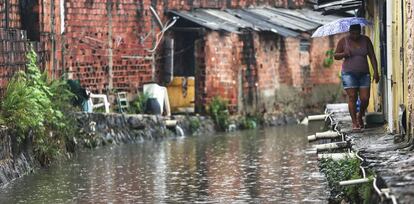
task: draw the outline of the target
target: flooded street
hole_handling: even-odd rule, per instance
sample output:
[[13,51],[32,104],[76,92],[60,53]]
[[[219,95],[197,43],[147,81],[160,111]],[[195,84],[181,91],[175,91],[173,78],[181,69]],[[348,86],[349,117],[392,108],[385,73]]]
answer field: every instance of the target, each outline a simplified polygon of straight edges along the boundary
[[181,138],[162,141],[148,141],[138,144],[125,145],[106,147],[92,151],[88,150],[80,153],[74,159],[16,180],[0,190],[0,203],[327,203],[328,193],[325,188],[324,180],[317,168],[316,155],[305,153],[309,145],[305,136],[319,130],[320,126],[314,124],[314,126],[290,126],[207,136]]

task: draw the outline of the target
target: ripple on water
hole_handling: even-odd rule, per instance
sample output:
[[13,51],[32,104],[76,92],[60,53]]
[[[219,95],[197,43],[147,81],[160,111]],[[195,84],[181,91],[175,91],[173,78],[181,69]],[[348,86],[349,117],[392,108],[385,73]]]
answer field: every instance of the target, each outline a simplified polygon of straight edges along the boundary
[[304,126],[289,126],[261,131],[238,132],[210,137],[189,137],[181,140],[149,141],[133,145],[123,145],[82,152],[73,160],[15,181],[0,191],[0,203],[89,203],[93,202],[102,203],[290,203],[326,203],[327,194],[324,177],[318,171],[316,158],[313,152],[308,150],[306,135],[310,134]]

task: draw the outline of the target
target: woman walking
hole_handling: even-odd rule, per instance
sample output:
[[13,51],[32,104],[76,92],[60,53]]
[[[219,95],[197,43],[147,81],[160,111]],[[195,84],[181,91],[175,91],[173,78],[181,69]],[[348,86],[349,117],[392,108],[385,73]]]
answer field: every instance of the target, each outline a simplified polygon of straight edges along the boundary
[[[341,73],[343,86],[348,96],[348,106],[352,121],[352,127],[354,132],[360,131],[364,126],[363,118],[367,109],[370,95],[370,89],[371,79],[367,57],[368,55],[374,71],[373,78],[377,84],[379,80],[379,76],[377,66],[377,62],[372,43],[370,39],[366,36],[361,34],[361,26],[358,24],[354,25],[350,25],[349,34],[338,42],[334,57],[336,60],[340,60],[344,59]],[[360,103],[360,108],[358,114],[357,111],[356,104],[359,97]]]

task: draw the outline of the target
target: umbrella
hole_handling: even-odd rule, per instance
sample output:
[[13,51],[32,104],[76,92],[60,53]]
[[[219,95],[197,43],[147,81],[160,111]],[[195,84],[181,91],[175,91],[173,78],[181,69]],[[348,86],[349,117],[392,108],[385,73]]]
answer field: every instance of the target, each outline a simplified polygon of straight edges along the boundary
[[322,37],[336,34],[341,33],[348,32],[349,30],[350,25],[359,24],[362,26],[371,25],[369,21],[364,18],[358,17],[350,17],[346,18],[342,18],[329,23],[324,25],[320,27],[313,33],[312,38],[317,37]]

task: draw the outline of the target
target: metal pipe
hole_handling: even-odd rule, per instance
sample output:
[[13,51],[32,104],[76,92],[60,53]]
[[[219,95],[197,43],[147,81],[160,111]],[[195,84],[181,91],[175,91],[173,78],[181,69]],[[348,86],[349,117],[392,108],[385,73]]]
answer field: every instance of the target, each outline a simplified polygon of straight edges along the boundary
[[382,197],[383,192],[382,194],[381,190],[377,187],[376,182],[377,180],[375,176],[373,180],[373,185],[374,189],[380,197],[381,195]]
[[324,132],[319,132],[315,133],[315,136],[318,138],[328,138],[337,137],[339,135],[338,132],[332,131],[328,131]]
[[308,141],[313,141],[319,139],[331,139],[336,138],[340,136],[341,135],[337,133],[339,132],[331,131],[325,131],[327,132],[322,132],[316,133],[313,135],[308,136]]
[[356,179],[344,181],[340,181],[339,184],[341,186],[352,185],[366,183],[370,181],[371,180],[367,178],[363,178],[361,179]]
[[322,150],[329,150],[343,148],[347,148],[349,146],[348,142],[334,142],[336,143],[332,143],[322,144],[314,145],[314,149],[315,147],[317,151]]
[[360,168],[363,174],[363,178],[366,178],[366,173],[364,168],[360,166]]
[[321,115],[312,115],[307,117],[308,119],[308,121],[317,120],[325,120],[328,115],[329,114],[323,114]]
[[329,158],[335,160],[341,160],[349,158],[354,158],[355,156],[355,154],[353,153],[331,153],[327,154],[318,154],[318,159],[325,159]]

